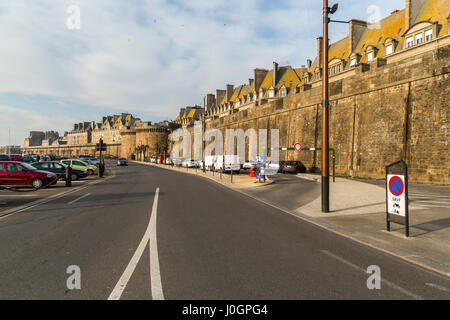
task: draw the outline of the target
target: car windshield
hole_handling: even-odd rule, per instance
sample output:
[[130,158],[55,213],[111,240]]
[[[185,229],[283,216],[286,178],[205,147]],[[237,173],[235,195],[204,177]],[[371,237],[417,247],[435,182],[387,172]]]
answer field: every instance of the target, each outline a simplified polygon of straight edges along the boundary
[[295,165],[298,164],[294,161],[288,161],[284,164],[289,165]]
[[22,166],[29,170],[33,171],[37,170],[35,167],[29,164],[25,163],[21,163]]

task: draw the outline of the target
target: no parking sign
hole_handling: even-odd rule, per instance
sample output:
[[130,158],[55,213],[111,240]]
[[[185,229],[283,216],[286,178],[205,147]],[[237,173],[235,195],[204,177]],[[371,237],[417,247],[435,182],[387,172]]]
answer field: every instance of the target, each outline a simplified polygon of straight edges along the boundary
[[406,216],[406,212],[405,189],[405,177],[402,175],[387,175],[387,180],[388,200],[387,198],[388,204],[388,213],[402,216]]
[[401,160],[386,166],[386,214],[387,230],[390,231],[390,226],[391,222],[402,224],[405,226],[405,233],[408,238],[409,234],[409,221],[408,198],[408,190],[407,167],[406,163],[402,160]]

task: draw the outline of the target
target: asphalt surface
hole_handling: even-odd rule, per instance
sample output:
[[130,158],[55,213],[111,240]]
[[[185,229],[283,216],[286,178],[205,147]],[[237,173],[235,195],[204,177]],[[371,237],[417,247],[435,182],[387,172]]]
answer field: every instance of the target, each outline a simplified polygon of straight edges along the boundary
[[[0,219],[0,299],[108,299],[117,288],[117,282],[125,280],[119,299],[153,299],[159,284],[165,299],[450,299],[450,279],[406,262],[395,257],[320,228],[205,178],[148,166],[132,164],[116,169],[115,175],[98,184],[88,186],[81,190]],[[290,182],[285,184],[299,189],[298,199],[287,206],[299,206],[314,197],[310,184],[297,179],[299,185]],[[381,289],[368,290],[367,285],[367,268],[373,265],[379,266],[381,273]],[[81,271],[81,289],[69,290],[66,285],[68,277],[67,267],[77,265]],[[150,230],[150,248],[146,236]],[[152,213],[155,224],[149,223]],[[135,261],[135,269],[129,268]]]

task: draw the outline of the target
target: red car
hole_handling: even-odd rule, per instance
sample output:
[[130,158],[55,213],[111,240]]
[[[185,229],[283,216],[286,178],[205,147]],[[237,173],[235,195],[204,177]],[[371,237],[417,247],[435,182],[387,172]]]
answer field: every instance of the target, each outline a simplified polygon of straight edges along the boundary
[[17,161],[22,162],[24,159],[22,155],[16,154],[12,154],[10,155],[9,156],[10,160],[13,161]]
[[26,163],[21,162],[7,161],[0,161],[0,185],[29,185],[35,188],[39,188],[45,185],[56,184],[58,180],[56,175],[50,172],[37,170],[36,168]]

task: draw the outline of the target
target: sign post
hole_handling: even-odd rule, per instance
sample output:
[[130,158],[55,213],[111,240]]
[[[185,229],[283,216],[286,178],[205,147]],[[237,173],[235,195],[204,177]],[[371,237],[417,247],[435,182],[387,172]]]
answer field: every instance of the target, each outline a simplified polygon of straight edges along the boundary
[[266,167],[265,166],[265,156],[263,155],[259,155],[261,156],[256,156],[255,163],[256,167],[259,169],[257,173],[256,172],[256,176],[261,183],[261,179],[265,179],[265,177],[263,173],[262,172],[262,168]]
[[96,146],[96,150],[100,152],[100,161],[98,171],[98,175],[100,178],[103,177],[104,169],[104,162],[102,158],[102,151],[106,151],[107,149],[107,148],[106,144],[103,143],[103,139],[100,139]]
[[409,221],[408,198],[408,190],[407,167],[406,163],[402,160],[401,160],[386,166],[386,213],[387,231],[390,231],[390,227],[391,221],[405,226],[405,233],[406,237],[409,237]]

